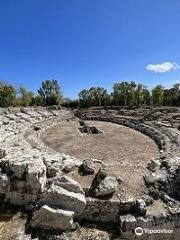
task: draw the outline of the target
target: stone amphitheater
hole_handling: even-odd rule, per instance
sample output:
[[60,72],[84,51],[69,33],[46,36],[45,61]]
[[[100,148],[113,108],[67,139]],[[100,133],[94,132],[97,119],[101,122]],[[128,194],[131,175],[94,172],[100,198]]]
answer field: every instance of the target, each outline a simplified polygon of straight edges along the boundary
[[[23,224],[16,226],[16,234],[11,236],[12,227],[6,231],[6,224],[2,225],[4,229],[0,231],[0,239],[28,239],[70,239],[90,240],[130,239],[180,239],[180,108],[151,108],[131,110],[106,108],[95,108],[79,111],[73,111],[57,107],[41,108],[43,107],[29,108],[17,108],[0,109],[0,188],[1,206],[8,211],[15,208],[25,215]],[[148,159],[145,152],[136,156],[142,157],[141,162],[131,161],[135,154],[133,149],[124,169],[123,162],[117,162],[120,155],[116,154],[117,145],[113,152],[113,158],[117,158],[115,162],[109,157],[108,161],[105,159],[111,149],[107,147],[102,148],[104,158],[86,155],[90,151],[86,143],[82,147],[77,137],[72,143],[72,131],[70,126],[74,126],[81,138],[97,135],[102,143],[108,127],[121,126],[115,129],[117,136],[123,125],[124,136],[137,133],[137,141],[142,137],[143,141],[139,143],[139,152],[147,144],[146,149],[148,153]],[[57,146],[58,139],[51,145],[52,134],[57,134],[60,126],[62,130],[59,133],[61,138],[73,144]],[[129,177],[131,183],[136,191],[125,189]],[[77,147],[82,148],[82,153],[76,152]],[[69,133],[63,130],[69,126]],[[95,142],[96,150],[98,150],[98,142]],[[74,154],[71,151],[74,145]],[[149,150],[154,147],[153,153]],[[143,166],[142,159],[146,160]],[[4,235],[7,231],[8,238]],[[125,175],[126,169],[129,175]],[[93,138],[92,142],[98,140]],[[135,141],[131,146],[136,145]],[[131,152],[126,149],[126,153]],[[121,149],[122,153],[125,146]],[[116,140],[122,137],[118,136]],[[128,129],[132,129],[130,133]]]

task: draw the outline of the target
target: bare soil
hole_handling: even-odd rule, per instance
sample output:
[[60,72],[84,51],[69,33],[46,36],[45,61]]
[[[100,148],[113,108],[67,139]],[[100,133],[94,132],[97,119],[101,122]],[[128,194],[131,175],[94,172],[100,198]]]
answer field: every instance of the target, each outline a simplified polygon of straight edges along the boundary
[[[26,221],[25,219],[20,216],[20,212],[13,211],[12,208],[11,210],[5,211],[0,211],[0,239],[5,240],[15,240],[19,239],[19,233],[21,229],[24,225]],[[24,240],[26,239],[24,238],[23,238]]]
[[[136,196],[142,195],[146,192],[146,188],[144,184],[143,175],[149,172],[146,167],[149,161],[159,153],[158,148],[152,139],[136,131],[126,127],[108,122],[88,121],[88,125],[94,126],[103,131],[103,134],[93,135],[89,135],[80,133],[79,128],[80,126],[78,120],[72,120],[57,125],[50,128],[41,136],[43,141],[49,146],[57,151],[76,157],[82,160],[85,159],[97,159],[103,161],[108,174],[114,176],[123,178],[124,182],[120,186],[119,192],[124,194]],[[77,180],[85,187],[92,181],[92,176],[83,177],[76,175]]]

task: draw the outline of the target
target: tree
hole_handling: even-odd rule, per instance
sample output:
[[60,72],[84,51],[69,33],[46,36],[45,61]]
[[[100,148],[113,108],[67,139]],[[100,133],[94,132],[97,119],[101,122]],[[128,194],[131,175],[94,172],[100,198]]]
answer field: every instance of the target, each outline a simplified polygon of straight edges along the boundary
[[128,82],[115,83],[113,86],[113,101],[115,104],[116,105],[120,105],[129,106],[134,105],[135,101],[135,99],[136,83],[132,81],[130,83]]
[[162,105],[169,106],[173,105],[174,91],[174,89],[172,88],[170,89],[164,89],[163,94],[163,96]]
[[157,85],[154,89],[153,87],[152,94],[152,99],[153,105],[159,106],[162,105],[163,101],[164,87],[161,85]]
[[113,86],[113,92],[112,94],[113,98],[113,102],[115,105],[132,106],[137,106],[146,105],[150,104],[150,93],[147,88],[143,85],[141,84],[136,84],[135,82],[131,81],[132,82],[127,82],[115,83]]
[[138,107],[142,105],[149,105],[150,103],[150,93],[147,88],[143,85],[142,84],[138,84],[135,91],[135,103],[137,107],[138,105]]
[[53,80],[46,80],[42,82],[42,86],[41,87],[38,91],[39,95],[42,97],[43,101],[43,105],[49,106],[54,105],[59,105],[62,101],[63,98],[61,93],[60,90],[60,86],[57,80],[51,79]]
[[131,106],[135,105],[136,101],[135,96],[137,89],[137,84],[135,82],[131,81],[132,82],[128,83],[128,105]]
[[105,105],[107,100],[108,100],[108,97],[107,90],[103,89],[105,88],[99,87],[91,87],[89,91],[91,100],[92,102],[92,106],[100,106]]
[[32,105],[33,95],[34,94],[30,91],[29,91],[24,87],[20,87],[19,90],[20,98],[19,96],[19,101],[20,105],[24,106],[28,106]]
[[173,87],[173,91],[172,104],[176,106],[180,106],[180,84],[175,84]]
[[146,105],[150,105],[151,103],[151,95],[149,90],[145,87],[144,90],[144,104]]
[[16,96],[16,92],[13,86],[12,86],[8,84],[6,84],[2,82],[0,82],[0,107],[4,107],[13,106],[15,104]]
[[44,106],[44,101],[43,97],[39,95],[36,95],[32,97],[32,105],[35,106]]
[[110,102],[110,97],[107,92],[107,90],[101,87],[91,87],[91,88],[87,90],[88,89],[83,89],[79,94],[79,98],[80,106],[83,107],[99,106],[106,105]]
[[75,99],[76,100],[72,100],[69,98],[64,98],[63,101],[62,106],[68,108],[77,108],[79,105],[79,100]]
[[115,83],[113,86],[113,98],[115,105],[127,105],[127,83],[125,82],[121,82],[123,83]]
[[90,107],[91,105],[91,99],[89,91],[90,90],[84,89],[79,93],[79,97],[80,107]]

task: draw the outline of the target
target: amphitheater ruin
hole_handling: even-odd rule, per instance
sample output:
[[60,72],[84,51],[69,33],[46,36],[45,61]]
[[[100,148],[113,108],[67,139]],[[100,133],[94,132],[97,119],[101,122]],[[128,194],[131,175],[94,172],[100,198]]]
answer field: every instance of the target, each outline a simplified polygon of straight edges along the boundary
[[[1,220],[4,216],[3,209],[19,209],[16,211],[21,213],[17,219],[24,219],[19,223],[15,224],[7,220],[0,224],[0,239],[59,239],[70,240],[77,239],[88,240],[153,239],[180,239],[180,109],[175,107],[149,108],[131,110],[106,108],[94,108],[83,110],[70,110],[54,106],[47,108],[40,107],[34,108],[27,107],[0,109],[0,172]],[[148,229],[155,231],[148,233]]]

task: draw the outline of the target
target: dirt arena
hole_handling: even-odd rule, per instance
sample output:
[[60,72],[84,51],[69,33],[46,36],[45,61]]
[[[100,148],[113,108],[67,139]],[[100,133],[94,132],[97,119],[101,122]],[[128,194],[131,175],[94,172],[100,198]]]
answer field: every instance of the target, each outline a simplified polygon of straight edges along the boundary
[[[64,122],[50,128],[41,136],[43,141],[50,147],[57,151],[65,153],[83,160],[84,159],[95,159],[103,161],[105,167],[109,175],[118,177],[122,177],[123,181],[118,192],[127,195],[139,196],[147,192],[144,184],[143,175],[149,171],[146,168],[149,161],[158,154],[158,148],[152,139],[136,131],[120,125],[107,122],[87,121],[88,125],[94,126],[103,131],[103,134],[92,135],[82,134],[79,130],[80,125],[78,120]],[[76,178],[85,188],[92,180],[92,176],[82,177],[77,174]]]

